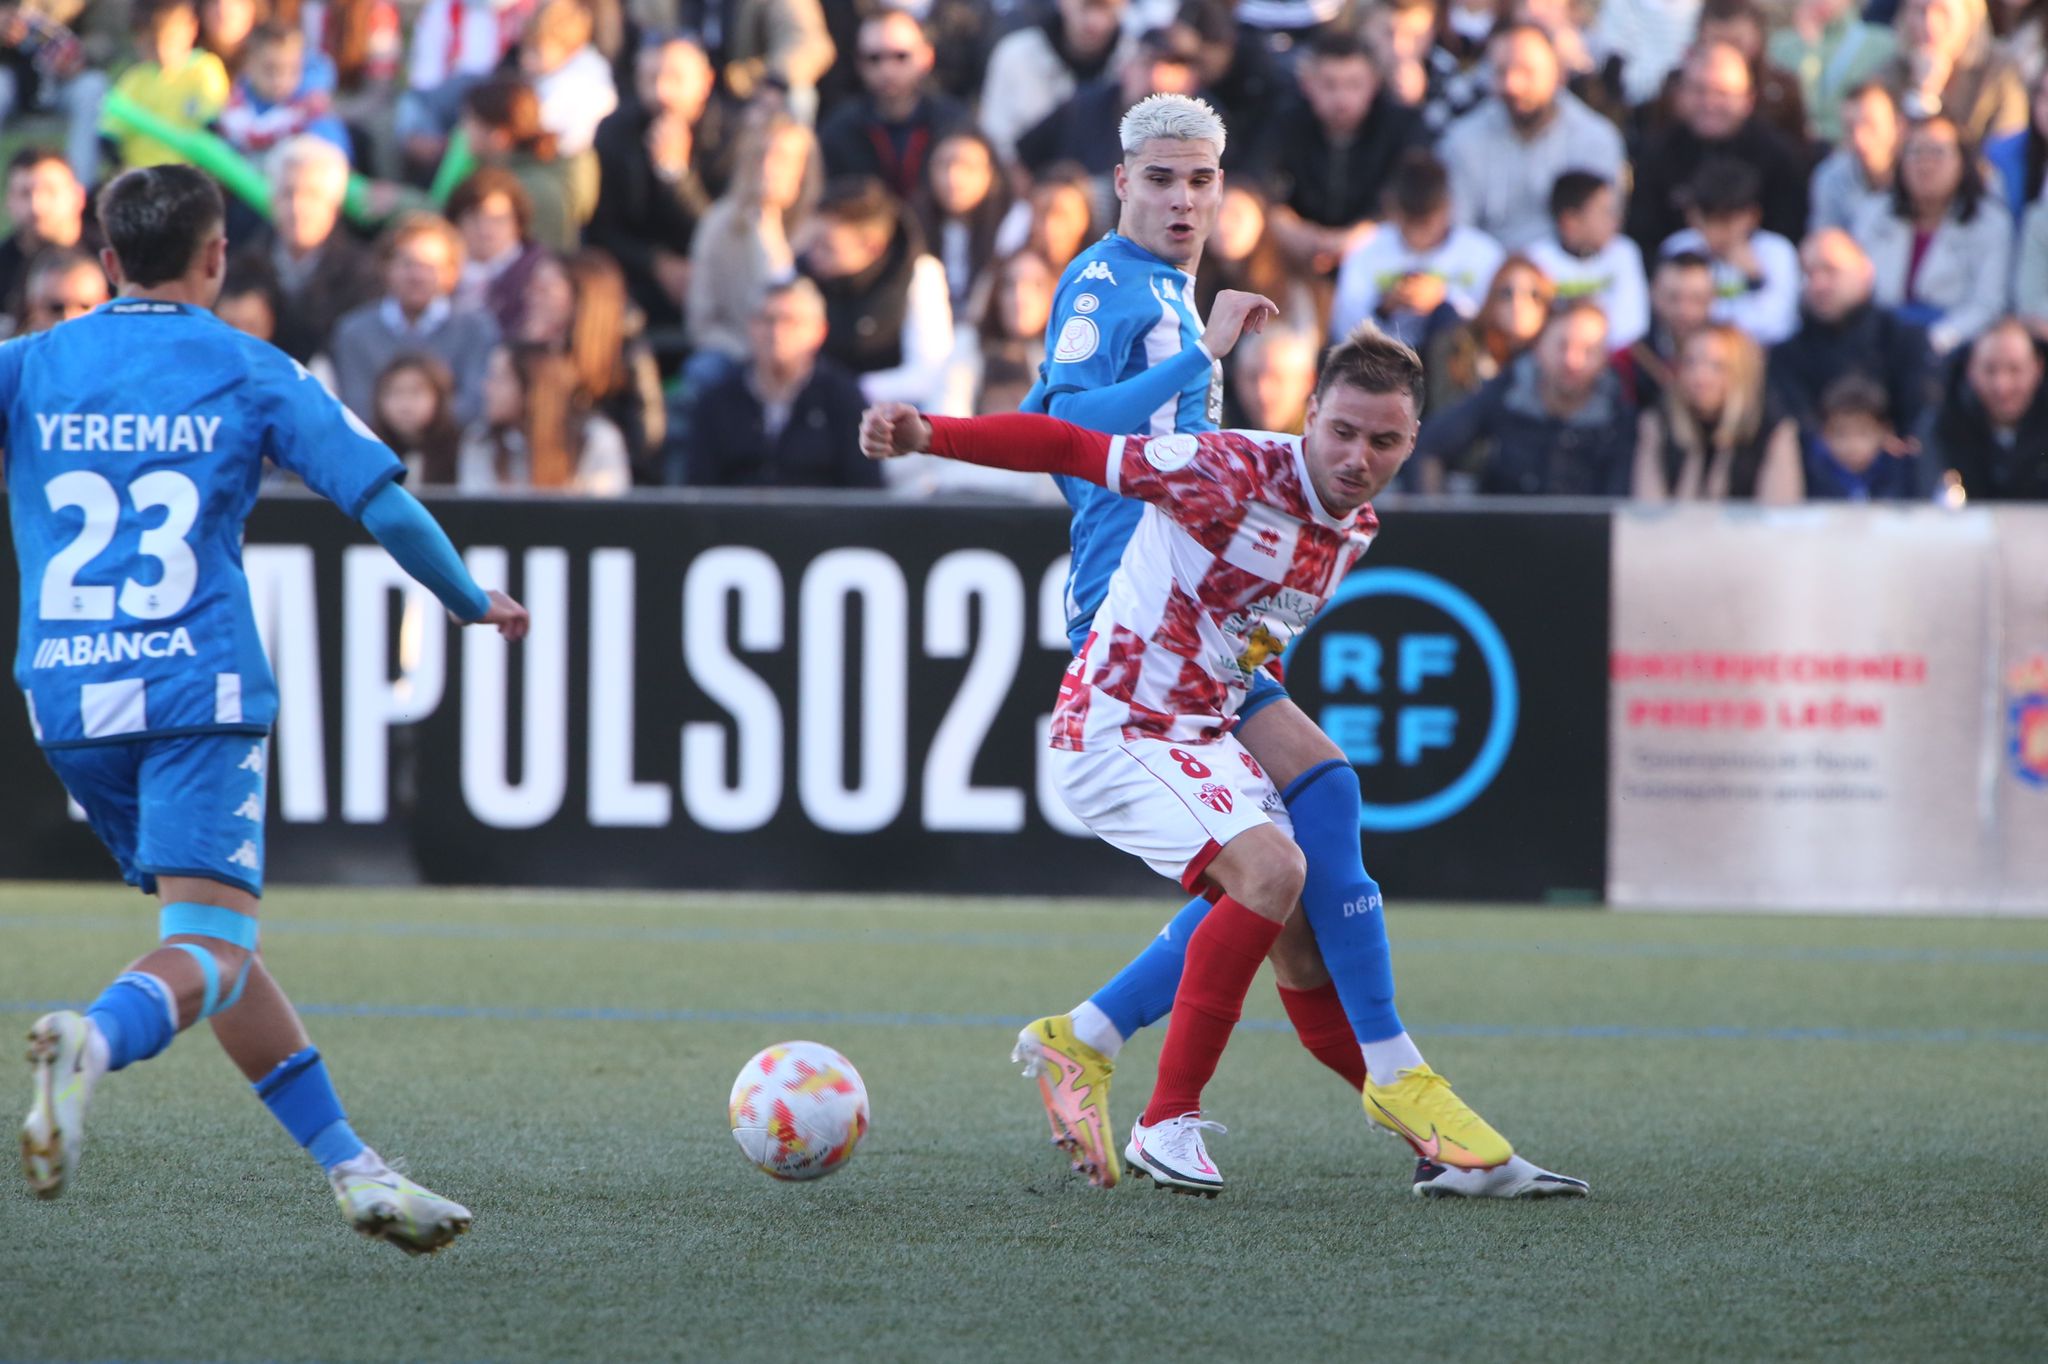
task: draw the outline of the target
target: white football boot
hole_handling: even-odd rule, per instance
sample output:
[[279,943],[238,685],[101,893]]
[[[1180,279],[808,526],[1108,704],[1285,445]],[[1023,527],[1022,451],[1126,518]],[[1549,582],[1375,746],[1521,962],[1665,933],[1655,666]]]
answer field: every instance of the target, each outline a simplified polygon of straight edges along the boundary
[[106,1072],[107,1046],[95,1027],[78,1011],[60,1011],[45,1015],[34,1024],[28,1035],[27,1059],[30,1063],[33,1089],[32,1104],[21,1129],[20,1140],[24,1173],[31,1191],[39,1198],[56,1199],[78,1167],[83,1147],[83,1116],[99,1077]]
[[1426,1160],[1418,1160],[1413,1181],[1413,1191],[1417,1196],[1519,1199],[1586,1196],[1590,1191],[1587,1182],[1548,1171],[1516,1154],[1500,1165],[1484,1170],[1465,1170]]
[[367,1237],[386,1241],[411,1255],[431,1254],[440,1250],[469,1229],[473,1216],[466,1207],[440,1196],[391,1169],[374,1151],[366,1148],[362,1154],[333,1168],[328,1175],[342,1213],[353,1229]]
[[1134,1124],[1124,1157],[1132,1173],[1153,1180],[1158,1187],[1181,1193],[1214,1198],[1224,1186],[1222,1177],[1208,1155],[1201,1133],[1206,1130],[1224,1134],[1228,1129],[1193,1112],[1148,1127],[1141,1118]]

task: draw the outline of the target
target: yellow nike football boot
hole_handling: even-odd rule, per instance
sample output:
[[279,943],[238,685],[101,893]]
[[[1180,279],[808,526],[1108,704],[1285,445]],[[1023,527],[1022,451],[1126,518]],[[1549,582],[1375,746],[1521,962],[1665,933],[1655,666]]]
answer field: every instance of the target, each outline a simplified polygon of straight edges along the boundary
[[1457,1097],[1446,1079],[1424,1064],[1401,1071],[1393,1085],[1378,1085],[1369,1078],[1363,1090],[1363,1107],[1373,1120],[1407,1141],[1422,1159],[1461,1169],[1489,1169],[1507,1162],[1514,1154],[1512,1145]]
[[1036,1020],[1020,1031],[1011,1059],[1021,1064],[1026,1077],[1036,1078],[1051,1129],[1053,1144],[1069,1154],[1074,1167],[1096,1187],[1111,1189],[1119,1182],[1120,1173],[1108,1103],[1113,1061],[1075,1036],[1071,1019],[1064,1014]]

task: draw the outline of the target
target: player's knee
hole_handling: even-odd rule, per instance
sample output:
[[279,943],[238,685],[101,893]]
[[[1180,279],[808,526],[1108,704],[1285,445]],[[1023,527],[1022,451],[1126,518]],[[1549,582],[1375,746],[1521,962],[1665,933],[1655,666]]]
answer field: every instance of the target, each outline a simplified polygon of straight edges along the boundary
[[164,947],[184,953],[197,966],[200,979],[197,1008],[189,1022],[201,1021],[234,1007],[240,999],[259,947],[258,924],[253,916],[218,906],[183,902],[166,903],[160,915],[160,937]]
[[1297,845],[1283,836],[1259,839],[1245,847],[1234,869],[1236,886],[1226,887],[1238,901],[1270,918],[1285,922],[1299,899],[1306,872],[1305,860]]

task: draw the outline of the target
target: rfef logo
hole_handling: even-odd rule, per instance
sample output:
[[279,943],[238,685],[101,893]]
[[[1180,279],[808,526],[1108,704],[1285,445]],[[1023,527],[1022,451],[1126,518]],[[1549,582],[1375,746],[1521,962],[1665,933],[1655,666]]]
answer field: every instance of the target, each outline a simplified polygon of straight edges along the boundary
[[1518,722],[1519,690],[1514,660],[1494,620],[1470,595],[1442,578],[1419,570],[1388,568],[1357,571],[1345,580],[1289,658],[1287,676],[1298,699],[1359,771],[1364,792],[1360,826],[1374,832],[1401,832],[1435,825],[1463,810],[1494,781],[1512,746]]

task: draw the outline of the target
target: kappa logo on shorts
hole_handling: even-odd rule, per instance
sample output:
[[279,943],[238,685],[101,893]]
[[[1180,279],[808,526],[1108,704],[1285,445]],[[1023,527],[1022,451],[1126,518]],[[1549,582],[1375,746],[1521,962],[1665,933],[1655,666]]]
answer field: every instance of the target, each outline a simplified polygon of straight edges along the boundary
[[246,796],[241,804],[234,812],[236,817],[252,820],[261,820],[263,816],[263,806],[256,794],[252,792]]
[[254,871],[259,865],[258,856],[252,840],[244,840],[236,850],[228,857],[227,861]]
[[239,765],[238,770],[256,772],[260,773],[264,770],[263,759],[263,747],[260,743],[252,746],[247,755]]
[[1233,810],[1234,798],[1228,785],[1213,782],[1204,784],[1197,794],[1201,801],[1219,813],[1228,814]]
[[1117,282],[1108,264],[1100,259],[1089,263],[1077,278],[1077,282],[1095,279],[1107,280],[1114,287]]

